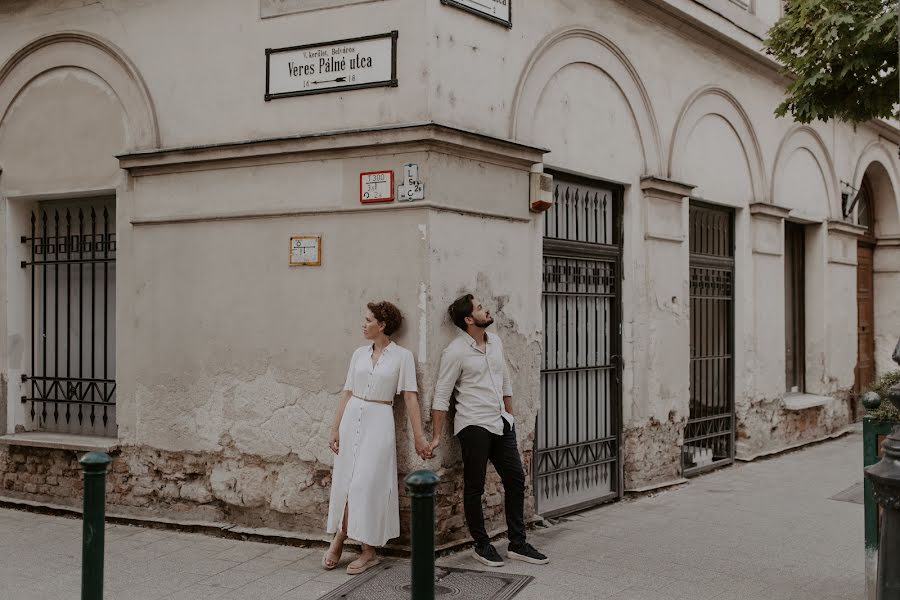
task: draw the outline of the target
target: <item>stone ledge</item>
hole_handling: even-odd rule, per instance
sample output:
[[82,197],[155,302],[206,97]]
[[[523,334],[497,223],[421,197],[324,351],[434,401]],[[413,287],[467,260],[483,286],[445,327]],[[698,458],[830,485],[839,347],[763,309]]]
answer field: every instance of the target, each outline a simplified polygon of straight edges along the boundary
[[660,199],[681,203],[685,198],[690,197],[693,191],[697,186],[664,178],[652,176],[643,176],[641,179],[641,189],[646,193]]
[[834,399],[828,396],[823,396],[811,394],[786,394],[782,400],[784,409],[791,411],[797,411],[820,407],[824,406]]
[[764,202],[756,202],[749,205],[751,215],[755,217],[767,218],[775,220],[779,220],[787,218],[790,212],[790,208],[780,206],[772,203]]
[[896,234],[887,235],[879,236],[876,241],[876,245],[880,248],[885,247],[900,247],[900,235]]
[[120,445],[117,438],[46,432],[25,432],[0,436],[0,445],[17,446],[70,450],[81,452],[99,451],[108,452],[118,449]]
[[827,434],[808,440],[751,453],[745,453],[736,448],[735,460],[741,462],[751,462],[757,459],[771,457],[783,453],[798,449],[808,445],[817,444],[829,440],[838,438],[855,431],[854,426],[850,425],[837,430],[831,433]]
[[643,494],[654,491],[690,483],[690,481],[683,477],[678,477],[678,478],[650,484],[626,488],[625,492],[629,494]]
[[344,158],[350,154],[366,156],[376,154],[435,151],[530,171],[532,166],[543,161],[543,156],[550,150],[453,126],[432,122],[420,122],[373,127],[328,131],[270,138],[251,139],[201,145],[144,150],[118,155],[119,165],[133,176],[146,176],[239,167],[250,167],[306,160],[326,160]]
[[844,221],[830,220],[827,223],[829,233],[842,234],[852,237],[858,238],[866,234],[868,228]]

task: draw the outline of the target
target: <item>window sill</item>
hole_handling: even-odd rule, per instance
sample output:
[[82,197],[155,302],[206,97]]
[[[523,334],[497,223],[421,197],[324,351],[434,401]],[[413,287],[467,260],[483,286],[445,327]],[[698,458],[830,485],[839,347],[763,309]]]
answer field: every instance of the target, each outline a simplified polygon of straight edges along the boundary
[[81,452],[88,452],[92,451],[109,452],[119,448],[119,442],[117,438],[46,432],[25,432],[0,436],[0,445],[70,450]]
[[806,394],[800,393],[798,394],[788,394],[784,396],[783,401],[784,409],[790,411],[799,411],[811,408],[823,407],[833,399],[828,396],[823,396],[811,394]]

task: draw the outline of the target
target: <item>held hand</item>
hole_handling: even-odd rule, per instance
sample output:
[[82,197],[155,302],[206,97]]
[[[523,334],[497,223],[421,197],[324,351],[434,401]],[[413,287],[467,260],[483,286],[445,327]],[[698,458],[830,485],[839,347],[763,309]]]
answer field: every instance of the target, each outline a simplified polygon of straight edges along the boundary
[[339,447],[340,443],[339,436],[339,431],[332,431],[331,433],[329,445],[330,448],[336,455],[339,454]]
[[429,457],[433,456],[435,448],[437,448],[440,444],[441,440],[440,436],[435,436],[432,440],[430,444],[428,445],[428,449]]
[[429,445],[423,436],[415,439],[415,448],[418,455],[423,459],[428,459],[432,457]]

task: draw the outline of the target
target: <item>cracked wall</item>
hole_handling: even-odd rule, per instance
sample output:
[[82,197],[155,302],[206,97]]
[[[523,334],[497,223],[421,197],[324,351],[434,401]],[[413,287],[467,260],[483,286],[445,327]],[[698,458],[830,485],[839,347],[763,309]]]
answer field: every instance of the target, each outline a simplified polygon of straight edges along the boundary
[[818,441],[843,431],[852,420],[851,395],[848,390],[833,395],[823,406],[796,410],[787,410],[781,397],[770,399],[762,398],[742,399],[737,403],[736,410],[737,427],[735,434],[736,454],[739,459],[748,460],[760,455],[773,453],[807,443]]
[[[109,502],[125,512],[289,530],[311,538],[323,536],[333,456],[326,443],[351,352],[365,341],[360,336],[365,301],[384,298],[398,304],[406,320],[395,341],[416,354],[423,415],[428,429],[434,381],[442,349],[457,332],[446,318],[446,306],[466,289],[478,294],[493,308],[511,372],[519,441],[529,475],[537,409],[540,345],[540,232],[528,214],[526,172],[433,152],[237,169],[226,172],[165,175],[136,179],[127,200],[132,215],[175,218],[202,208],[228,214],[240,206],[249,179],[267,178],[268,186],[258,202],[277,202],[280,188],[288,194],[294,180],[312,170],[337,176],[336,181],[319,177],[301,201],[334,208],[324,214],[135,226],[126,256],[132,275],[125,321],[131,334],[121,348],[131,366],[120,385],[120,438],[124,444],[116,459],[118,475]],[[359,203],[341,192],[357,184],[357,174],[378,161],[400,173],[404,161],[415,161],[429,184],[429,200],[439,204],[464,203],[462,199],[491,197],[490,210],[505,216],[483,217],[427,209],[363,213],[346,211]],[[436,459],[427,463],[416,457],[404,404],[395,404],[403,536],[407,535],[409,505],[402,482],[404,474],[423,467],[435,468],[443,479],[436,507],[440,543],[458,542],[468,536],[461,511],[462,477],[458,442],[448,433]],[[323,266],[289,268],[284,251],[290,235],[322,234]],[[505,527],[499,479],[490,473],[484,510],[491,530]],[[59,450],[39,459],[51,466],[72,459]],[[10,478],[8,494],[25,494],[18,476]],[[451,189],[473,167],[483,176]],[[530,493],[526,512],[531,516],[535,509]],[[12,460],[11,474],[21,471]]]

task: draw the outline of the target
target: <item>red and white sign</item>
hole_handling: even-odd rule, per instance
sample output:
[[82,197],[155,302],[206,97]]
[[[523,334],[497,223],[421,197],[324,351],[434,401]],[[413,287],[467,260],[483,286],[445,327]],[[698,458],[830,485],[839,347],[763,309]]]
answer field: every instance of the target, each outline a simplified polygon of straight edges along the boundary
[[390,202],[394,200],[394,174],[392,170],[360,173],[360,203]]

